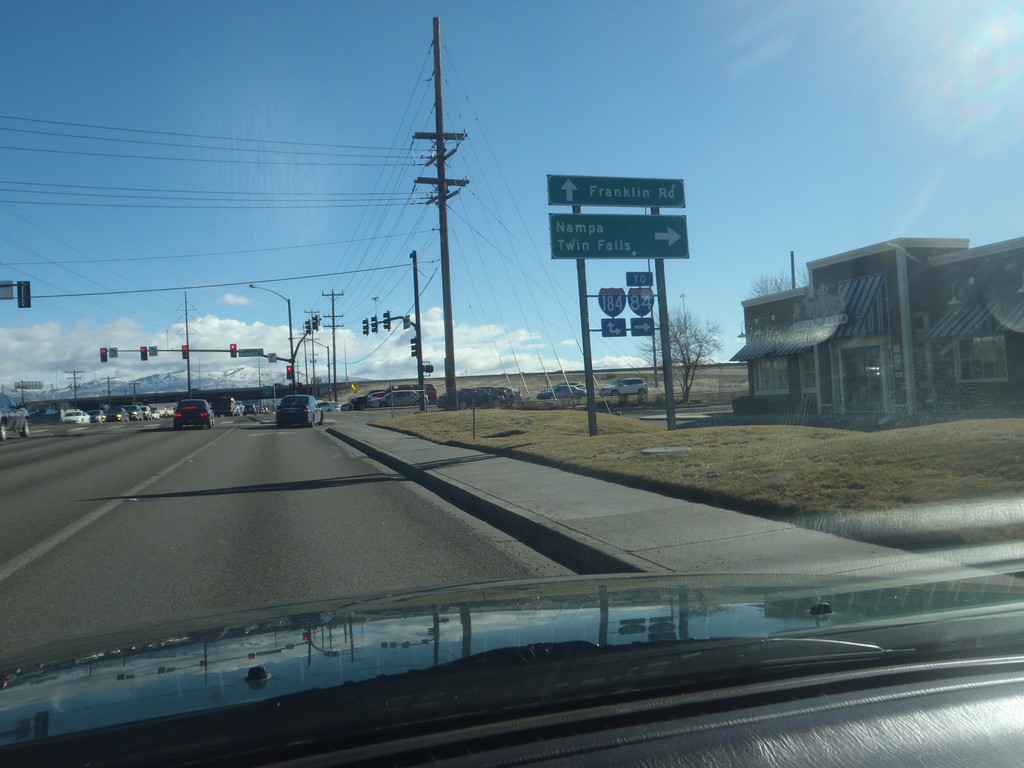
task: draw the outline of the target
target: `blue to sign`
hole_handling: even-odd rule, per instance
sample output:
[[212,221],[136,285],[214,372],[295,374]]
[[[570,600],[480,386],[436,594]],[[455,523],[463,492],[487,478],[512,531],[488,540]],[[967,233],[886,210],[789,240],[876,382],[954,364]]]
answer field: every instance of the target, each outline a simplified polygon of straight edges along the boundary
[[653,273],[649,272],[626,272],[626,284],[628,287],[637,286],[653,286]]
[[626,326],[624,318],[602,318],[601,329],[603,337],[626,337]]
[[631,335],[636,336],[653,336],[655,327],[653,320],[645,317],[639,318],[631,318]]
[[626,294],[623,288],[603,288],[599,290],[598,299],[599,305],[603,312],[610,317],[615,317],[622,313],[626,305]]

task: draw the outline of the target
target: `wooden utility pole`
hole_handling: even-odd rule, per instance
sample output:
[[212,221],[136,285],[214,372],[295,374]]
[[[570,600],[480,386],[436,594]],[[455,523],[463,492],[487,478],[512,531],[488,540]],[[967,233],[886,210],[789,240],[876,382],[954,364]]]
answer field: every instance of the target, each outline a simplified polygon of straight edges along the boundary
[[[449,191],[449,187],[460,187],[468,184],[468,179],[456,180],[448,179],[446,165],[448,159],[456,150],[446,151],[445,140],[459,141],[466,138],[466,133],[445,133],[441,65],[440,17],[433,18],[434,79],[435,93],[435,132],[416,132],[413,138],[432,140],[435,146],[435,153],[426,165],[437,163],[438,174],[436,178],[419,177],[415,181],[436,186],[435,196],[430,201],[438,203],[441,257],[442,296],[445,340],[445,371],[446,409],[453,410],[458,408],[455,374],[454,327],[452,310],[447,205],[447,200],[460,190]],[[424,340],[418,328],[421,346]]]
[[344,292],[336,293],[332,290],[330,293],[322,292],[322,296],[329,296],[331,300],[331,312],[332,348],[333,368],[331,374],[332,382],[332,386],[334,393],[334,402],[338,403],[337,380],[337,360],[336,337],[336,329],[338,328],[335,302],[337,297],[344,296]]

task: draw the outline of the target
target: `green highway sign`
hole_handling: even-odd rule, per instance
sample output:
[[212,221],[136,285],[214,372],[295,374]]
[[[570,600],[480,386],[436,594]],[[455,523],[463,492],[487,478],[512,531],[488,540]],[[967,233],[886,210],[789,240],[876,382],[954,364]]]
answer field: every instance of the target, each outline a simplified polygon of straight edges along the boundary
[[689,258],[686,216],[611,215],[595,214],[549,214],[552,259],[635,258]]
[[576,205],[655,208],[664,207],[685,208],[684,185],[682,179],[659,179],[620,177],[603,177],[560,175],[547,175],[548,205]]
[[264,355],[264,351],[263,348],[248,348],[244,349],[238,349],[237,353],[239,357],[259,357]]

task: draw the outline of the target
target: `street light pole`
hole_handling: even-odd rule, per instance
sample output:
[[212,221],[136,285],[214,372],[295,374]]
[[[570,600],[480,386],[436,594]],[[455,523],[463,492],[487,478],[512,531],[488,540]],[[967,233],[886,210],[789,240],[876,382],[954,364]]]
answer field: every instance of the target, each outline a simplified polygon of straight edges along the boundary
[[[289,360],[294,372],[295,366],[295,349],[293,333],[292,311],[290,299],[271,289],[254,284],[250,284],[250,289],[257,289],[266,291],[274,294],[286,301],[288,312],[289,338]],[[293,376],[291,387],[292,389],[292,394],[296,394],[297,390],[295,379]]]

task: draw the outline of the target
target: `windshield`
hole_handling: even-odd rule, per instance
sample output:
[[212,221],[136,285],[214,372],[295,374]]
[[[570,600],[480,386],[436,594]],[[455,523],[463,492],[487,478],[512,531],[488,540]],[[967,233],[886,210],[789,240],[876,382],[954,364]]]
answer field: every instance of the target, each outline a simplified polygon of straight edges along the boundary
[[[1024,156],[1024,15],[1013,1],[894,3],[595,1],[492,3],[177,2],[72,3],[46,0],[0,7],[4,93],[0,119],[0,407],[0,660],[126,649],[141,628],[202,616],[201,628],[248,626],[212,617],[264,607],[511,583],[558,618],[549,642],[600,638],[601,607],[558,601],[559,580],[627,574],[723,577],[744,597],[668,589],[636,616],[612,605],[614,643],[675,641],[815,632],[825,625],[805,611],[857,590],[840,579],[887,579],[898,585],[1018,573],[1023,548],[1024,230],[1016,211]],[[432,634],[395,617],[378,638],[363,615],[360,676],[434,665]],[[487,618],[473,614],[479,634],[444,632],[447,657],[476,657]],[[469,620],[458,603],[423,597],[430,626]],[[759,579],[782,574],[800,597],[766,598]],[[388,660],[373,643],[410,643],[421,651]],[[681,612],[705,617],[700,633],[679,631]],[[118,641],[86,651],[75,643],[96,635]],[[515,608],[489,619],[505,629],[522,615]],[[899,622],[896,610],[871,614],[871,622]],[[800,604],[799,620],[771,608]]]

